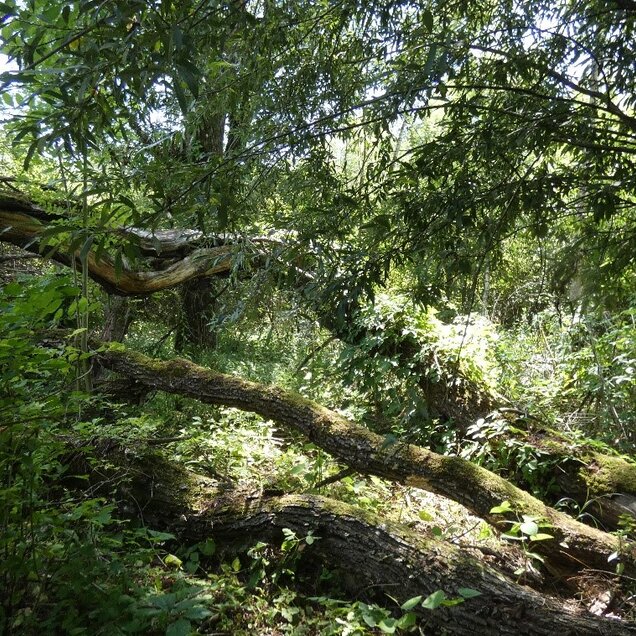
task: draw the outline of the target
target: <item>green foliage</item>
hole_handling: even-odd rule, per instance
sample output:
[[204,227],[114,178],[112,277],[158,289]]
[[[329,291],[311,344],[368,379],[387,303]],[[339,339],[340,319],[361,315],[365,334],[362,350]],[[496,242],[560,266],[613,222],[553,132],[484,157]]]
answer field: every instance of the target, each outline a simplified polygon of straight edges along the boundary
[[[411,270],[416,298],[430,303],[453,297],[464,314],[479,302],[495,307],[488,286],[500,300],[516,292],[512,269],[521,272],[539,296],[562,290],[578,277],[589,294],[602,303],[620,303],[630,288],[634,230],[633,137],[635,123],[630,111],[635,79],[626,62],[632,58],[633,12],[618,7],[604,11],[537,0],[511,9],[505,2],[465,7],[444,3],[341,2],[337,6],[300,0],[275,6],[219,4],[211,8],[193,0],[155,5],[141,2],[5,2],[1,49],[18,67],[2,74],[10,108],[10,143],[21,148],[25,163],[58,151],[70,165],[89,154],[91,191],[109,203],[108,216],[117,205],[132,215],[135,223],[162,227],[178,216],[181,223],[208,231],[292,231],[298,244],[291,253],[315,261],[314,296],[327,292],[339,320],[346,322],[351,301],[372,295],[396,267]],[[530,305],[522,300],[499,315],[516,316]],[[520,246],[531,242],[537,247],[526,258]],[[538,264],[550,284],[531,274]],[[506,242],[517,234],[523,238],[512,249]]]
[[526,430],[527,424],[523,417],[518,415],[514,418],[496,412],[486,418],[479,420],[465,431],[467,438],[460,455],[508,478],[514,478],[516,483],[525,488],[540,498],[549,498],[552,491],[558,489],[554,482],[560,464],[566,463],[568,458],[561,456],[555,457],[538,447]]
[[629,308],[612,315],[605,313],[599,318],[596,312],[590,312],[567,321],[561,321],[553,312],[545,311],[535,316],[531,326],[520,325],[502,332],[497,342],[496,355],[501,366],[500,385],[505,393],[530,412],[539,412],[544,419],[580,430],[586,435],[603,441],[615,448],[626,450],[633,449],[632,424],[636,382],[634,378],[636,335],[633,309]]
[[576,331],[573,338],[577,346],[567,358],[565,363],[569,379],[565,394],[578,411],[594,416],[596,420],[585,427],[586,433],[624,449],[632,449],[636,441],[632,433],[635,423],[633,406],[636,402],[636,310],[631,308],[612,316],[607,315],[599,320],[589,317]]
[[[522,548],[525,559],[525,564],[514,572],[518,577],[527,573],[534,574],[538,573],[538,566],[544,562],[543,556],[529,548],[530,544],[554,539],[553,535],[542,531],[554,527],[548,520],[540,516],[523,514],[516,520],[504,519],[499,523],[511,525],[510,529],[502,535],[506,539],[519,542]],[[492,508],[489,513],[496,514],[509,515],[512,511],[511,503],[507,500]]]
[[453,400],[472,400],[491,390],[496,367],[493,357],[488,347],[496,338],[495,329],[485,320],[469,317],[458,317],[449,324],[442,323],[433,309],[423,310],[396,293],[390,296],[384,294],[377,297],[375,304],[363,306],[355,316],[352,330],[359,335],[339,354],[338,367],[345,383],[354,385],[368,405],[365,418],[369,425],[383,432],[429,446],[443,452],[455,447],[459,440],[448,422],[440,422],[429,401],[428,388],[432,386],[441,395],[452,388],[456,395]]
[[[118,415],[120,419],[101,432],[99,420],[85,421],[77,415],[92,407],[86,397],[72,392],[77,352],[62,336],[59,342],[44,333],[67,316],[65,307],[78,291],[65,279],[40,278],[36,281],[10,284],[3,291],[0,338],[3,426],[0,430],[2,481],[0,508],[3,598],[0,615],[1,631],[29,634],[62,631],[66,633],[185,634],[207,626],[246,635],[276,625],[286,633],[341,633],[350,626],[350,633],[367,634],[369,617],[381,614],[392,625],[389,612],[378,607],[344,603],[332,605],[300,597],[286,586],[295,580],[296,565],[303,549],[321,538],[310,533],[300,540],[289,530],[277,556],[266,557],[266,546],[256,546],[250,554],[250,575],[243,581],[243,568],[238,558],[217,566],[215,543],[209,540],[193,546],[172,548],[174,536],[118,521],[113,504],[102,498],[82,498],[64,484],[85,479],[69,466],[62,436],[89,437],[94,444],[102,435],[128,445],[172,431],[160,417]],[[262,439],[263,423],[245,416],[241,427],[231,426],[229,411],[212,423],[213,436],[200,415],[183,430],[184,441],[172,443],[174,458],[199,457],[194,468],[222,472],[229,478],[266,477],[269,469],[309,486],[320,475],[310,466],[293,475],[303,456],[293,449],[284,450],[270,432],[270,443]]]
[[[0,616],[0,629],[28,633],[35,629],[79,629],[84,620],[108,620],[109,610],[116,616],[124,594],[127,564],[137,559],[135,539],[118,535],[112,515],[113,507],[100,499],[78,499],[70,495],[63,486],[63,479],[69,477],[69,467],[65,459],[64,435],[82,428],[76,417],[89,404],[86,397],[72,391],[77,350],[65,340],[49,343],[43,329],[54,327],[70,312],[69,302],[78,292],[67,279],[43,277],[34,282],[12,283],[4,287],[0,315],[0,405],[3,415],[3,425],[0,429],[0,463],[2,479],[0,509],[2,569],[0,574],[4,591]],[[99,617],[82,616],[83,605],[102,607],[103,611]],[[105,552],[113,556],[113,561],[104,561],[101,556]],[[103,534],[108,526],[111,535]]]
[[[0,437],[3,628],[61,631],[186,634],[197,628],[252,633],[275,624],[284,632],[361,633],[370,628],[387,633],[413,627],[410,600],[400,618],[373,604],[301,599],[281,581],[292,580],[301,549],[317,537],[287,537],[274,558],[264,546],[252,548],[249,581],[240,558],[211,565],[213,545],[163,546],[168,539],[122,524],[108,499],[79,498],[64,483],[74,476],[64,442],[112,436],[126,446],[161,438],[170,458],[225,481],[308,491],[339,470],[320,450],[228,409],[204,409],[180,398],[156,397],[139,409],[100,404],[74,390],[87,369],[87,351],[68,337],[42,334],[65,323],[79,327],[74,336],[85,344],[89,316],[97,313],[87,294],[87,259],[110,255],[118,275],[126,264],[142,269],[139,246],[118,236],[119,227],[134,225],[144,230],[197,227],[206,246],[226,236],[241,237],[230,280],[212,324],[218,332],[217,350],[186,352],[216,368],[299,390],[383,432],[388,442],[415,440],[449,453],[465,440],[430,407],[427,392],[454,393],[494,389],[555,425],[577,429],[628,452],[634,450],[636,341],[633,304],[635,224],[634,12],[615,3],[462,3],[356,2],[181,2],[6,0],[3,8],[1,52],[13,66],[3,71],[3,166],[23,165],[18,186],[30,192],[39,181],[37,200],[50,211],[42,247],[75,253],[82,266],[82,290],[62,276],[6,285],[0,308]],[[522,418],[484,417],[468,431],[463,455],[520,480],[534,493],[549,494],[555,462],[532,444]],[[172,356],[175,298],[168,295],[148,306],[128,341],[145,350]],[[384,482],[349,475],[328,490],[369,510],[387,512],[395,496]],[[526,546],[545,536],[540,519],[521,517],[508,532]],[[471,596],[448,597],[441,590],[422,601],[429,608],[453,604]],[[504,327],[500,328],[474,313],[477,308]]]
[[[434,592],[424,599],[421,604],[425,609],[434,610],[440,607],[450,607],[465,602],[466,600],[480,596],[482,593],[471,588],[459,588],[456,592],[460,595],[454,598],[449,598],[444,591],[440,590]],[[414,597],[420,599],[421,601],[421,597]],[[411,598],[411,602],[415,600]]]

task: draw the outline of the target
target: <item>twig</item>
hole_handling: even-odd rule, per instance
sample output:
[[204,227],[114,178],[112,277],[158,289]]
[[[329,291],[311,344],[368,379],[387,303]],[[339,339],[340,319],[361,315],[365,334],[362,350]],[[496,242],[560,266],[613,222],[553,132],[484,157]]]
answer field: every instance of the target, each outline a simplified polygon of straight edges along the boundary
[[143,440],[144,443],[150,446],[153,446],[183,441],[190,439],[192,439],[193,435],[188,436],[177,436],[158,438],[151,438]]
[[42,258],[42,255],[38,254],[30,253],[26,253],[24,254],[16,254],[0,255],[0,263],[16,260],[21,260],[38,258]]
[[296,374],[316,355],[326,347],[326,346],[338,338],[334,335],[329,338],[318,347],[309,353],[298,365],[295,370]]
[[322,480],[313,486],[314,489],[319,489],[325,486],[338,481],[342,479],[355,473],[356,471],[351,468],[346,468],[331,476]]

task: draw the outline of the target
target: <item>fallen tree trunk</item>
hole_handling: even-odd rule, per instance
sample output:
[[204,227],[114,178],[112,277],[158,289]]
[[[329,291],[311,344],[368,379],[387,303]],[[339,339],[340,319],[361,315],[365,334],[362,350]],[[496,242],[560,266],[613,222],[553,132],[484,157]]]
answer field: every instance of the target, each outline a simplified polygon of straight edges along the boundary
[[[560,499],[562,504],[607,530],[618,529],[622,516],[636,517],[636,463],[628,457],[599,452],[599,445],[583,438],[576,438],[545,426],[543,422],[516,409],[503,408],[492,413],[473,429],[469,442],[465,446],[466,456],[470,459],[474,455],[488,456],[503,476],[513,475],[516,483],[548,493],[554,503]],[[535,467],[529,472],[524,471],[530,458],[535,458]]]
[[454,500],[495,526],[501,524],[501,515],[491,513],[491,509],[506,500],[510,502],[517,519],[522,514],[534,516],[548,522],[553,539],[541,542],[540,550],[552,572],[566,576],[587,568],[611,571],[616,563],[608,564],[609,555],[619,551],[627,575],[636,575],[633,547],[625,545],[616,537],[585,525],[549,507],[504,479],[459,457],[442,456],[420,447],[390,441],[309,400],[276,387],[261,385],[209,370],[180,359],[165,362],[151,359],[141,354],[116,348],[100,351],[98,358],[102,365],[148,387],[197,399],[203,402],[228,406],[256,413],[281,425],[300,432],[310,440],[348,466],[366,474],[372,474],[431,491]]
[[[233,256],[240,247],[239,242],[225,237],[207,237],[195,230],[159,230],[151,231],[134,228],[116,230],[121,236],[134,242],[140,255],[145,258],[145,267],[134,270],[124,261],[117,267],[113,256],[94,247],[87,252],[88,275],[109,293],[123,296],[146,295],[163,290],[211,276],[226,275],[231,271]],[[432,380],[428,372],[435,366],[431,358],[418,365],[420,372],[420,385],[433,414],[453,422],[455,426],[464,430],[477,419],[494,410],[502,402],[462,375],[458,368],[446,370],[438,366],[439,376]],[[42,252],[42,235],[49,224],[59,221],[61,217],[52,215],[27,198],[11,193],[0,193],[0,241],[8,242],[38,254]],[[318,317],[321,324],[345,342],[353,345],[371,332],[363,328],[352,328],[333,319],[338,312],[318,308]],[[372,353],[381,355],[398,355],[402,362],[421,358],[422,344],[412,336],[402,336],[399,342],[391,342],[387,350],[380,348]],[[79,264],[80,248],[71,250],[68,244],[59,246],[51,251],[50,258],[64,265]],[[290,264],[294,272],[294,286],[301,287],[310,282],[310,276],[303,270]],[[252,237],[249,243],[274,247],[281,247],[280,241],[267,237]]]
[[[219,237],[207,238],[192,230],[163,230],[152,232],[132,228],[120,231],[136,241],[140,252],[155,269],[134,270],[122,263],[121,272],[110,255],[90,249],[87,256],[89,275],[107,290],[118,295],[144,295],[190,282],[196,287],[198,279],[230,273],[234,253],[240,246],[228,239]],[[549,454],[557,466],[555,484],[561,491],[554,494],[554,499],[571,498],[603,527],[611,530],[616,528],[622,514],[636,514],[636,465],[623,459],[580,448],[575,450],[572,442],[555,433],[544,434],[541,439],[536,435],[526,435],[526,442],[536,447],[538,453]],[[398,364],[412,366],[431,414],[445,420],[458,431],[465,431],[480,418],[485,418],[505,405],[504,400],[463,375],[459,368],[442,364],[434,352],[422,358],[422,344],[412,333],[403,334],[399,326],[384,325],[401,336],[380,345],[368,355],[397,357]],[[0,194],[0,239],[39,253],[42,233],[49,223],[59,218],[48,213],[31,201],[15,194]],[[373,336],[372,330],[361,328],[347,328],[333,320],[333,312],[323,311],[319,318],[322,325],[344,341],[353,344],[365,337]],[[79,260],[79,249],[71,252],[60,247],[49,256],[58,262],[68,265]],[[302,285],[307,282],[307,274],[295,267],[297,284]],[[253,240],[262,243],[281,244],[264,236]],[[203,337],[208,323],[204,318],[198,326]],[[510,479],[517,480],[517,472],[511,466]],[[193,312],[203,315],[198,305]],[[194,322],[190,330],[198,331]],[[204,247],[212,242],[215,247]],[[431,369],[437,369],[432,378]]]
[[[113,258],[107,254],[97,255],[96,250],[90,250],[87,255],[88,275],[110,293],[121,295],[145,295],[173,287],[196,278],[226,273],[230,270],[233,247],[228,245],[211,248],[202,248],[162,269],[145,271],[132,269],[123,262],[121,267],[117,267]],[[0,208],[0,239],[39,254],[43,250],[41,243],[41,235],[46,226],[30,215]],[[50,258],[55,261],[68,266],[75,262],[80,263],[80,248],[70,251],[61,246],[52,251]]]
[[[285,528],[292,529],[301,540],[311,532],[316,541],[304,545],[302,559],[317,560],[340,573],[340,579],[353,594],[359,596],[361,590],[375,590],[384,601],[387,595],[402,603],[416,596],[424,598],[440,589],[450,598],[460,598],[459,588],[474,588],[480,595],[455,605],[430,611],[418,605],[412,610],[419,615],[421,627],[429,633],[447,633],[471,636],[477,631],[487,634],[528,634],[538,636],[560,633],[580,636],[596,634],[619,635],[636,633],[636,626],[591,615],[578,605],[546,596],[518,584],[464,549],[439,540],[428,540],[397,524],[389,523],[366,511],[323,497],[307,495],[270,496],[219,487],[213,480],[186,470],[155,455],[109,453],[126,477],[119,489],[119,496],[127,500],[131,513],[142,514],[145,525],[174,533],[181,541],[198,542],[213,537],[222,550],[247,548],[260,540],[280,545]],[[98,492],[99,484],[92,483],[92,494]],[[108,478],[106,488],[110,492],[113,482]],[[106,479],[100,471],[99,479]]]

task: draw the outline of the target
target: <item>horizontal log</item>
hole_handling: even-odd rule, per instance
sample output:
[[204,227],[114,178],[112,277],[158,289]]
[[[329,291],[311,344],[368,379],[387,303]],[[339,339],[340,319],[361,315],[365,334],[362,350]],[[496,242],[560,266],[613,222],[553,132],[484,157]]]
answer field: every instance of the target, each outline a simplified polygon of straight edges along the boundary
[[[246,242],[231,237],[205,236],[195,230],[148,230],[137,228],[119,228],[113,231],[124,238],[133,240],[143,258],[144,267],[135,271],[124,261],[118,272],[112,256],[104,251],[97,260],[95,248],[88,252],[87,263],[89,276],[111,294],[131,296],[152,294],[205,276],[226,275],[231,271],[233,254]],[[415,367],[420,376],[419,384],[432,415],[452,422],[460,430],[464,430],[477,419],[484,416],[501,404],[501,400],[474,383],[457,368],[443,368],[437,363],[440,376],[435,382],[429,379],[427,372],[435,362],[433,354],[430,360],[421,361],[422,345],[414,336],[403,336],[398,340],[369,354],[398,356],[403,363],[412,364],[413,360],[421,360]],[[50,214],[26,197],[0,192],[0,239],[39,254],[42,250],[40,239],[48,224],[61,218]],[[321,325],[349,344],[354,344],[372,332],[365,329],[353,329],[332,318],[334,313],[324,308],[318,311],[318,319]],[[279,252],[284,245],[277,237],[258,236],[249,238],[248,244],[270,252]],[[79,249],[72,253],[62,245],[49,255],[51,259],[64,265],[79,264]],[[297,263],[290,263],[286,266],[293,272],[292,285],[301,287],[312,281],[313,276]]]
[[501,527],[502,516],[491,513],[491,509],[506,500],[510,502],[514,511],[511,520],[523,514],[539,517],[551,525],[549,532],[555,539],[543,541],[537,546],[554,572],[570,575],[586,568],[611,571],[617,563],[607,564],[610,553],[619,552],[625,565],[625,573],[633,577],[636,572],[633,548],[614,536],[580,523],[563,513],[556,511],[497,475],[458,457],[443,456],[417,446],[389,440],[309,400],[278,387],[262,385],[201,367],[182,359],[160,361],[118,347],[100,351],[97,356],[103,366],[150,388],[197,399],[206,403],[228,406],[256,413],[281,425],[300,432],[308,439],[348,466],[366,474],[371,474],[437,493],[458,502],[496,527]]
[[[281,545],[284,529],[292,529],[301,540],[310,533],[317,539],[311,544],[303,544],[302,558],[319,561],[339,573],[341,583],[357,596],[360,590],[374,589],[384,600],[388,595],[400,603],[417,596],[424,598],[440,589],[450,598],[460,597],[460,588],[474,588],[480,595],[459,604],[430,611],[418,606],[414,608],[426,633],[448,633],[471,636],[477,632],[488,634],[545,636],[557,633],[571,636],[636,634],[636,626],[591,615],[577,605],[544,595],[517,583],[466,550],[444,541],[428,539],[398,524],[386,522],[370,512],[320,496],[304,495],[272,496],[219,487],[214,480],[191,472],[156,455],[125,454],[110,451],[109,457],[124,466],[127,477],[119,495],[127,499],[134,515],[142,511],[145,525],[174,533],[181,541],[200,542],[212,537],[222,550],[245,548],[259,541]],[[108,480],[107,490],[112,488],[112,481]]]

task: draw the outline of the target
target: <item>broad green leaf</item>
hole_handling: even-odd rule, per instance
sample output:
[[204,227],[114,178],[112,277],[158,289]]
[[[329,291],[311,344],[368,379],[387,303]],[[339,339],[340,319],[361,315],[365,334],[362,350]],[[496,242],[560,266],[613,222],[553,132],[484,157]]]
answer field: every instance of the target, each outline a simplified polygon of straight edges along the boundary
[[490,514],[503,514],[509,512],[512,508],[510,503],[507,499],[501,503],[501,504],[490,509]]
[[525,553],[527,558],[528,557],[534,559],[542,563],[545,562],[545,558],[541,555],[537,553],[528,551]]
[[422,603],[422,606],[427,609],[432,610],[436,609],[441,606],[446,599],[446,594],[441,590],[437,590],[437,591],[428,596]]
[[522,533],[527,536],[531,537],[535,535],[539,532],[539,528],[538,524],[534,521],[526,521],[522,523],[519,526]]
[[370,627],[372,627],[372,628],[377,626],[377,621],[375,616],[371,613],[369,613],[365,611],[363,611],[362,616],[363,621]]
[[421,594],[417,596],[412,598],[406,601],[401,605],[401,609],[407,611],[412,609],[420,603],[422,599],[422,598]]
[[212,556],[216,550],[216,545],[213,539],[207,539],[206,541],[199,544],[198,547],[199,551],[205,556]]
[[398,629],[407,630],[411,627],[415,625],[417,621],[417,615],[412,612],[408,612],[398,619],[396,626]]
[[192,626],[189,620],[182,618],[169,625],[166,630],[166,636],[189,636],[192,630]]
[[476,597],[481,595],[482,593],[477,590],[470,588],[465,588],[461,587],[463,588],[458,588],[458,594],[464,598],[467,599]]
[[384,618],[376,625],[383,633],[392,634],[396,633],[397,620],[392,618]]
[[175,555],[169,553],[164,559],[165,564],[175,569],[180,569],[182,565],[182,560]]
[[[166,541],[175,539],[175,535],[169,533],[152,530],[148,529],[147,532],[149,536],[153,539],[157,541]],[[80,329],[75,331],[81,331]]]

